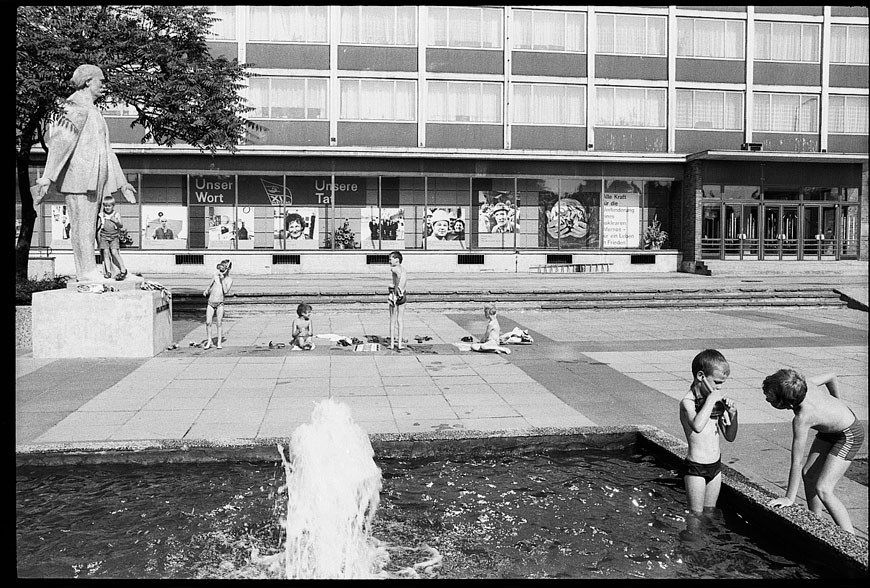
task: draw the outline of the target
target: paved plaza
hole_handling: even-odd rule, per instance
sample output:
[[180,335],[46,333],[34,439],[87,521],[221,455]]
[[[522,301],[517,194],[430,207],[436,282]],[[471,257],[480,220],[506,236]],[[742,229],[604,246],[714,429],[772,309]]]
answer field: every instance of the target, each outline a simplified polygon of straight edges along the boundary
[[[290,350],[288,333],[294,313],[277,315],[226,313],[223,349],[204,350],[190,345],[206,338],[203,320],[175,320],[174,327],[178,348],[144,359],[34,359],[28,350],[18,350],[16,362],[16,443],[19,451],[155,440],[230,441],[289,436],[296,426],[309,420],[315,403],[329,396],[348,404],[357,423],[370,433],[401,433],[451,429],[514,430],[532,427],[649,424],[683,440],[677,404],[689,386],[691,359],[702,349],[712,347],[722,350],[733,370],[723,391],[738,404],[740,428],[735,444],[723,443],[723,462],[775,493],[783,494],[789,468],[790,412],[772,409],[764,400],[759,386],[765,376],[782,367],[793,367],[809,375],[832,371],[838,375],[841,393],[867,428],[867,312],[845,308],[770,308],[715,310],[582,310],[560,311],[504,309],[499,318],[504,332],[518,325],[534,337],[533,345],[513,345],[510,356],[470,352],[460,339],[483,334],[485,322],[482,312],[408,308],[404,321],[409,348],[400,352],[342,345],[322,337],[313,351]],[[312,316],[317,333],[367,340],[388,335],[388,312],[317,311]],[[838,487],[860,537],[867,538],[867,486],[844,477]],[[866,465],[866,441],[859,454]]]

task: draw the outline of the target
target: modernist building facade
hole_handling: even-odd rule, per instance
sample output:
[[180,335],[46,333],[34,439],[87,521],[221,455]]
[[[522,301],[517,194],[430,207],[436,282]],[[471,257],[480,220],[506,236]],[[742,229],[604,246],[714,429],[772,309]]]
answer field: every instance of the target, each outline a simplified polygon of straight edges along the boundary
[[[827,6],[578,6],[221,6],[212,7],[219,20],[212,29],[211,51],[248,64],[253,74],[244,91],[254,119],[266,129],[231,154],[204,154],[192,148],[145,145],[123,106],[105,112],[117,153],[139,196],[139,203],[118,205],[134,241],[123,253],[134,270],[168,272],[210,271],[218,259],[231,255],[238,270],[249,273],[378,271],[392,249],[411,257],[415,271],[522,271],[543,263],[609,263],[612,271],[673,271],[706,260],[867,260],[868,53],[867,7]],[[70,258],[63,202],[46,200],[40,207],[33,244],[52,247],[62,273]],[[660,249],[643,237],[656,221],[669,236]]]

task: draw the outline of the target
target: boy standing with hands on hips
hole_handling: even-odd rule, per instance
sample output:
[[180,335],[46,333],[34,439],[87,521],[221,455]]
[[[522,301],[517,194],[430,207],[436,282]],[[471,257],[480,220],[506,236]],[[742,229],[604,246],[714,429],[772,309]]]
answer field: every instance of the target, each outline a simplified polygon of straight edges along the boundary
[[688,449],[684,464],[684,479],[689,509],[694,514],[701,514],[706,510],[715,508],[721,487],[721,468],[720,435],[732,443],[736,437],[738,428],[736,407],[733,401],[724,398],[720,389],[730,374],[730,366],[720,351],[709,349],[700,353],[693,359],[692,368],[693,380],[689,391],[680,403],[680,419],[687,439]]

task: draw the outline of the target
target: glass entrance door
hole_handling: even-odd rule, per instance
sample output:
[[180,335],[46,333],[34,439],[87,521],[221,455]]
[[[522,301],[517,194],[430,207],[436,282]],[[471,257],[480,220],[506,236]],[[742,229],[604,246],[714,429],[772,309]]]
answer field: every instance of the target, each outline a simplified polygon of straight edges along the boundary
[[797,260],[799,251],[799,244],[798,207],[794,205],[765,205],[764,215],[763,254],[763,259]]
[[724,259],[757,259],[759,243],[758,234],[758,205],[736,204],[725,204]]
[[802,233],[802,259],[809,260],[832,260],[836,258],[836,206],[824,206],[804,205]]

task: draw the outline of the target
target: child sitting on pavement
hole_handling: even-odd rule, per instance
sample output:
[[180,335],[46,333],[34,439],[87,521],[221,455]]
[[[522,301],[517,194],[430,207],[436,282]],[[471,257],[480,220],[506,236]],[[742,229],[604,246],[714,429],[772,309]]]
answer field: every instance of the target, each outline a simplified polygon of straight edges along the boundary
[[211,331],[212,318],[216,316],[216,328],[217,332],[216,349],[222,349],[222,322],[224,314],[224,305],[225,297],[229,292],[233,281],[229,274],[232,264],[228,258],[217,264],[216,271],[208,288],[202,294],[208,297],[206,312],[206,339],[203,349],[208,349],[212,346]]
[[311,350],[315,348],[313,341],[314,334],[313,323],[311,319],[312,306],[306,303],[302,303],[297,306],[297,317],[293,322],[291,328],[291,345],[293,345],[293,349]]
[[721,468],[720,435],[730,442],[735,440],[738,428],[736,407],[733,401],[723,398],[720,388],[730,374],[730,366],[720,351],[709,349],[697,354],[692,363],[693,380],[689,391],[680,402],[680,420],[687,438],[688,448],[683,467],[686,491],[689,510],[696,515],[715,508],[721,488]]
[[484,315],[488,320],[485,333],[480,343],[475,342],[471,344],[471,350],[482,352],[492,352],[504,354],[510,354],[511,350],[501,345],[500,326],[498,322],[496,309],[493,304],[488,304],[483,308]]
[[[853,411],[841,400],[835,373],[830,373],[810,378],[808,387],[806,378],[792,369],[781,369],[764,379],[762,388],[766,401],[775,408],[793,410],[791,461],[786,496],[770,500],[769,505],[777,508],[794,504],[802,476],[809,511],[819,516],[824,505],[837,525],[849,533],[855,534],[847,509],[834,493],[834,487],[847,470],[862,444],[865,436],[864,430]],[[817,431],[802,469],[801,464],[805,451],[807,436],[810,428]],[[827,390],[820,389],[823,384]]]

